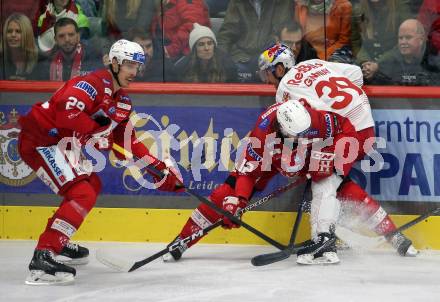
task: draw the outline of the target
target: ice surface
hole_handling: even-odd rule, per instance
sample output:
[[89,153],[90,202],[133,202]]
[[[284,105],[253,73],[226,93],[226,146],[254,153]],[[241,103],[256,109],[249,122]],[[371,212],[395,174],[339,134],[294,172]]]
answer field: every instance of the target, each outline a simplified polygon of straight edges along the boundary
[[158,259],[131,273],[115,272],[98,262],[93,256],[98,248],[135,260],[140,260],[155,253],[165,247],[165,244],[115,243],[81,243],[91,249],[91,261],[87,266],[77,266],[77,277],[74,285],[66,286],[30,286],[24,285],[27,269],[35,244],[31,241],[0,241],[0,301],[171,301],[219,301],[223,302],[236,301],[294,301],[305,302],[309,301],[342,302],[352,301],[385,302],[400,301],[440,301],[440,251],[424,251],[416,258],[402,258],[390,249],[374,250],[364,250],[358,247],[338,253],[342,262],[338,265],[326,266],[300,266],[295,263],[296,255],[277,263],[262,267],[253,267],[249,261],[255,255],[275,251],[271,246],[201,245],[197,245],[186,252],[183,259],[176,263],[165,263]]

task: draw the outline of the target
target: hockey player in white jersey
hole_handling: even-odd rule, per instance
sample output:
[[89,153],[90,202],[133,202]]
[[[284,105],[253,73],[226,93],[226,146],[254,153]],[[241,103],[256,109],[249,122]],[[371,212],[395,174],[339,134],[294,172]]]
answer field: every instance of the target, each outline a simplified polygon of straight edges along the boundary
[[[308,104],[314,108],[320,110],[331,111],[349,119],[359,135],[359,151],[353,159],[353,163],[361,159],[372,148],[374,140],[374,123],[368,98],[362,89],[363,79],[361,69],[357,66],[348,64],[329,62],[317,59],[308,60],[295,65],[295,58],[293,53],[287,46],[277,43],[268,48],[260,55],[259,62],[260,77],[263,81],[276,87],[276,102],[283,102],[295,100]],[[344,171],[343,175],[337,175],[324,181],[312,182],[312,201],[311,214],[312,244],[304,249],[300,254],[297,261],[302,264],[309,264],[322,263],[322,259],[317,259],[322,253],[323,246],[329,247],[325,242],[333,238],[322,238],[317,235],[322,232],[333,234],[333,229],[328,229],[329,225],[334,226],[338,219],[341,203],[346,203],[355,208],[369,228],[382,236],[394,231],[396,227],[384,209],[358,185],[348,177],[348,171]],[[415,256],[418,252],[412,245],[411,241],[399,232],[391,237],[387,238],[401,256]],[[345,200],[339,200],[338,196],[345,196]],[[334,246],[328,248],[333,250]]]

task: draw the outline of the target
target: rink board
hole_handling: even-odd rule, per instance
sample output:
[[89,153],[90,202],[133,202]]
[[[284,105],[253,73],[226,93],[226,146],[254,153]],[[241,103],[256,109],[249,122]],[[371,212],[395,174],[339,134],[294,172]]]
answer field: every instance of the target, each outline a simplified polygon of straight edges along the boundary
[[[89,215],[79,230],[74,236],[74,240],[89,241],[153,242],[168,242],[174,238],[191,214],[192,210],[176,209],[148,209],[108,208],[95,208]],[[1,221],[0,228],[0,239],[29,239],[36,240],[44,228],[48,218],[53,214],[56,208],[52,207],[2,206],[0,210]],[[282,243],[287,243],[289,239],[291,230],[296,213],[286,212],[277,212],[260,211],[247,213],[243,218],[246,222]],[[438,229],[440,229],[440,216],[433,216],[404,232],[413,240],[416,247],[422,249],[440,249],[440,239],[438,235]],[[204,243],[258,244],[267,244],[263,241],[243,228],[228,231],[218,228],[203,239]],[[297,241],[308,240],[309,228],[308,214],[303,219]],[[417,217],[416,215],[392,215],[394,222],[399,226]]]

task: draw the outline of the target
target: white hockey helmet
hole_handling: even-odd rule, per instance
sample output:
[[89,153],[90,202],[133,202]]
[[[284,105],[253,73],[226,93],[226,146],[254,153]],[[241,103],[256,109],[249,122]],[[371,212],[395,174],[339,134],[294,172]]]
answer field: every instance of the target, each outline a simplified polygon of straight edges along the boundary
[[140,63],[141,65],[145,64],[145,56],[144,52],[142,48],[138,43],[129,41],[124,39],[122,39],[115,42],[111,47],[109,53],[109,57],[110,63],[115,57],[118,63],[118,64],[122,64],[124,60]]
[[283,64],[284,68],[288,69],[292,68],[295,64],[295,57],[291,49],[287,46],[283,44],[277,43],[272,45],[261,53],[258,64],[259,64],[260,76],[264,82],[265,81],[266,71],[275,72],[275,67],[279,64]]
[[290,100],[283,103],[278,107],[277,112],[277,120],[279,124],[281,133],[286,136],[296,137],[299,136],[309,129],[311,125],[311,117],[309,113],[303,105],[299,101],[295,100]]

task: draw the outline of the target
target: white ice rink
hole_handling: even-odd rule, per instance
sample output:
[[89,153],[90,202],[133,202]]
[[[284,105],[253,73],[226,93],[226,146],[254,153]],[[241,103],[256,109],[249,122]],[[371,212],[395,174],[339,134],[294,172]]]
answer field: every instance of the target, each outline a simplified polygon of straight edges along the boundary
[[128,301],[219,301],[223,302],[238,301],[294,301],[303,302],[312,301],[337,302],[360,301],[376,302],[409,301],[440,301],[440,252],[424,251],[416,258],[402,258],[390,250],[362,250],[358,248],[339,252],[341,260],[340,265],[324,266],[298,266],[295,262],[295,256],[283,261],[263,267],[254,267],[250,262],[251,257],[276,250],[268,246],[198,245],[186,252],[182,261],[175,263],[165,263],[158,259],[131,273],[121,273],[113,271],[97,261],[94,256],[98,248],[128,257],[132,260],[139,260],[151,255],[164,248],[165,244],[84,243],[91,251],[91,260],[88,265],[77,267],[77,277],[74,285],[62,286],[30,286],[24,285],[28,264],[32,254],[35,242],[25,241],[0,241],[1,272],[0,279],[0,301]]

